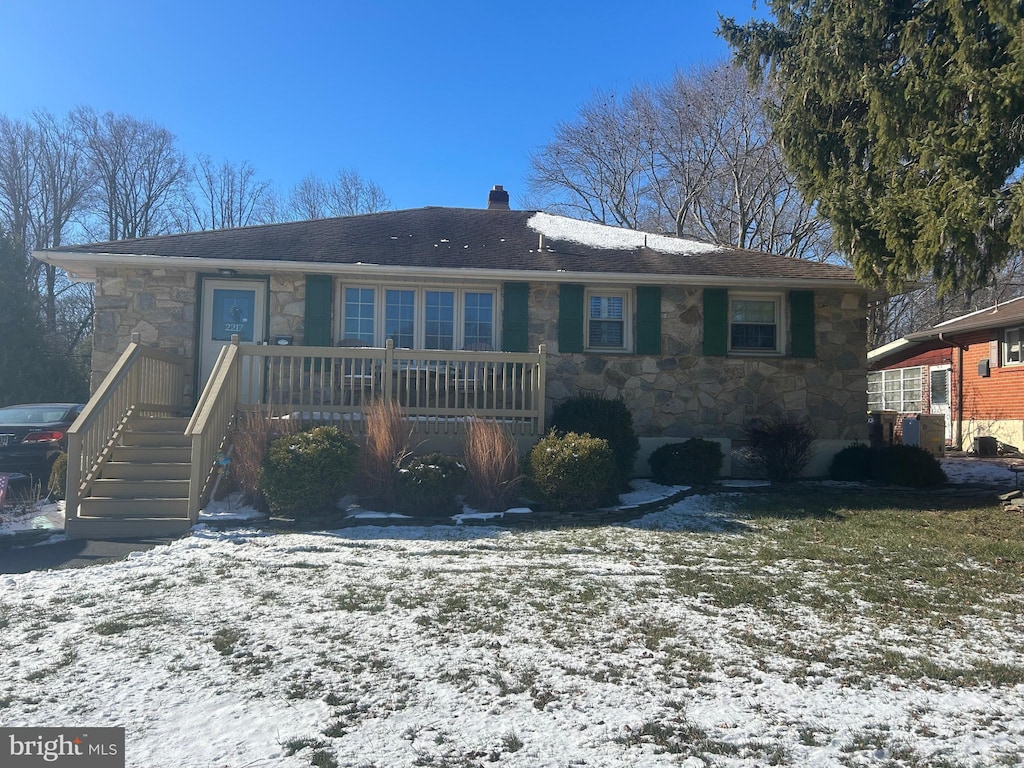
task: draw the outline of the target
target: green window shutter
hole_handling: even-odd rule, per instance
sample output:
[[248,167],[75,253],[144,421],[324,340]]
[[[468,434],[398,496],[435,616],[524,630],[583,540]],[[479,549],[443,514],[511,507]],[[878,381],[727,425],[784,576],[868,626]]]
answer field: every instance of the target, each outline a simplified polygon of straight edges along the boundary
[[717,356],[726,355],[728,351],[728,335],[729,331],[728,312],[728,290],[718,288],[706,288],[703,292],[703,355],[708,356]]
[[333,278],[328,275],[307,275],[306,281],[304,336],[303,343],[308,346],[331,346],[331,328],[332,294]]
[[636,354],[661,355],[661,286],[641,286],[636,289],[637,308],[636,313]]
[[503,284],[502,348],[505,352],[528,352],[528,318],[529,284],[524,282],[508,282]]
[[791,353],[792,357],[809,358],[815,358],[815,318],[814,295],[813,291],[791,291],[789,295],[791,334]]
[[559,353],[565,353],[583,352],[584,304],[584,286],[575,284],[561,284],[559,288],[559,312],[558,335]]

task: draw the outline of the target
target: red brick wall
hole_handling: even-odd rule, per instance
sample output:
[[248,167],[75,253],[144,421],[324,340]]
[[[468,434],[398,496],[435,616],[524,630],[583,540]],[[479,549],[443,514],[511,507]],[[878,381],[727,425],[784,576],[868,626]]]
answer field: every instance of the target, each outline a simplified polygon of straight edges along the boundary
[[[963,355],[963,401],[965,419],[1024,419],[1024,365],[1000,366],[1002,332],[984,331],[966,340],[969,344]],[[990,376],[984,379],[978,375],[978,363],[986,357],[990,360]],[[951,402],[955,403],[956,381],[957,370],[954,366]]]

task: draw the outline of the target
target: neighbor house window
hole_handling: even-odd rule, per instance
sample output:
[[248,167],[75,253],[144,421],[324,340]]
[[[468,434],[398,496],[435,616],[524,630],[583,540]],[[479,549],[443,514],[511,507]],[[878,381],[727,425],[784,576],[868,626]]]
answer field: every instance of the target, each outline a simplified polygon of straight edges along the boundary
[[626,324],[627,312],[626,292],[588,291],[586,297],[585,336],[588,348],[595,349],[621,350],[625,348],[628,336]]
[[496,337],[496,290],[445,289],[425,287],[397,287],[373,285],[349,285],[342,288],[341,338],[358,340],[370,345],[382,346],[391,338],[396,348],[441,349],[494,349]]
[[922,406],[922,367],[916,366],[868,373],[868,410],[892,410],[905,413],[920,411]]
[[1024,328],[1019,328],[1009,329],[1004,332],[1003,357],[1003,365],[1016,365],[1024,362],[1024,357],[1022,357],[1022,338],[1024,338]]
[[774,296],[729,296],[729,352],[766,353],[781,353],[781,298]]

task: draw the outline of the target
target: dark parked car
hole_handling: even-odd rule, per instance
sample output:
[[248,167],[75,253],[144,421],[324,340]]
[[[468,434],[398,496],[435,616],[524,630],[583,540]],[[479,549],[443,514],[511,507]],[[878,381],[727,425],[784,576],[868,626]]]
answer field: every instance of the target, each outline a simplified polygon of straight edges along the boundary
[[50,469],[57,456],[67,449],[67,431],[83,409],[83,404],[60,403],[48,404],[9,405],[0,409],[0,473],[24,473],[43,483],[44,487],[49,477]]

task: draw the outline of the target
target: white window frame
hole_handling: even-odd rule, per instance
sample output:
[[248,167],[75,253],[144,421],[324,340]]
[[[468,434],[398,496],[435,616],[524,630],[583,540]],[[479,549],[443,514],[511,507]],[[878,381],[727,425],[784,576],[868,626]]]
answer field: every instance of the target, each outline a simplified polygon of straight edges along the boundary
[[907,367],[868,372],[867,382],[868,410],[891,410],[903,413],[914,413],[922,411],[924,392],[924,366],[909,366]]
[[[626,353],[631,351],[633,344],[633,328],[632,291],[624,288],[585,288],[584,293],[584,326],[583,331],[585,351],[597,353]],[[603,298],[621,298],[623,306],[623,318],[622,347],[594,346],[590,346],[591,301],[592,297]]]
[[338,340],[344,339],[345,323],[345,288],[370,289],[374,290],[374,346],[385,346],[385,291],[390,290],[414,291],[414,349],[425,349],[426,331],[426,292],[449,292],[454,294],[455,325],[453,342],[454,350],[463,350],[465,342],[465,295],[471,293],[488,293],[492,295],[493,320],[492,325],[492,347],[500,349],[501,292],[496,285],[469,285],[456,287],[443,284],[410,285],[402,283],[341,282],[336,297],[336,314],[335,333]]
[[[780,356],[784,354],[787,342],[786,309],[785,296],[781,293],[750,293],[729,291],[728,296],[727,319],[727,345],[728,353],[732,355]],[[774,306],[775,326],[775,349],[759,349],[733,346],[733,305],[735,301],[753,301],[772,302]]]
[[[1024,327],[1005,328],[1002,335],[1001,351],[1002,357],[1002,364],[1006,366],[1015,366],[1024,364]],[[1010,341],[1010,334],[1016,334],[1016,360],[1011,360],[1011,352],[1014,345]]]

